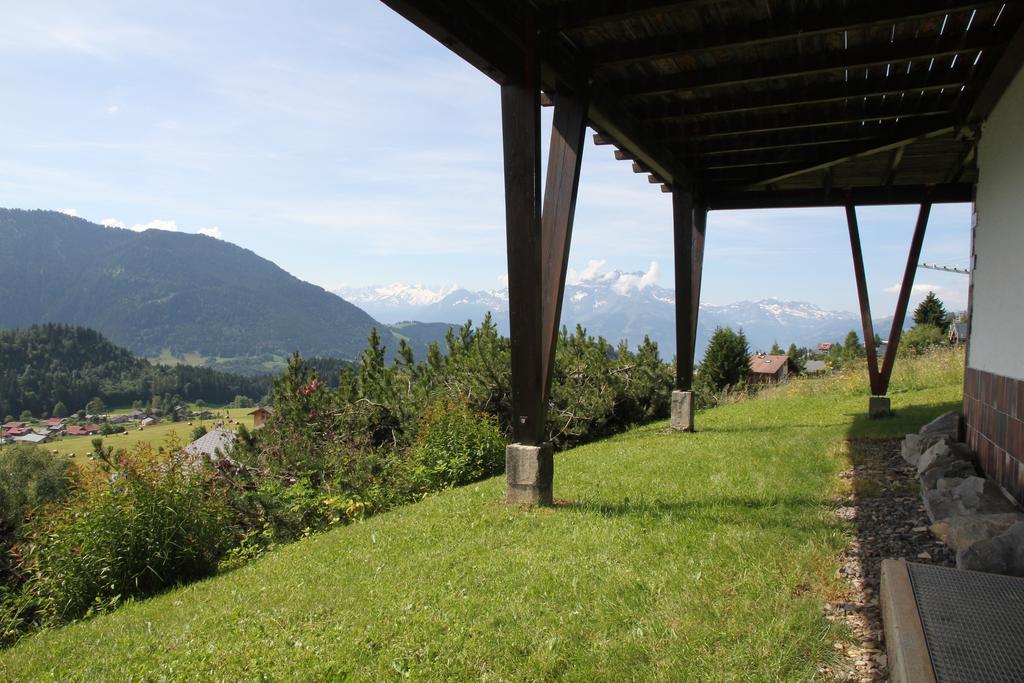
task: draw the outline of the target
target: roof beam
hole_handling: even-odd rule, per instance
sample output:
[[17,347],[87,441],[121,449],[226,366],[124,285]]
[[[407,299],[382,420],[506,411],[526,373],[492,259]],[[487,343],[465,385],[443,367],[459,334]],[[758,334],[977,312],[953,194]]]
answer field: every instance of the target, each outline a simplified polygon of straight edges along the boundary
[[464,0],[382,0],[383,3],[460,56],[472,65],[500,84],[510,82],[521,67],[520,58],[522,47],[477,12],[472,5]]
[[1024,65],[1024,23],[1021,23],[992,72],[986,80],[973,105],[968,115],[968,121],[974,123],[981,122],[987,119],[1007,88]]
[[[682,57],[708,51],[742,48],[876,26],[967,12],[983,7],[1001,5],[1001,1],[980,2],[964,0],[943,3],[941,7],[931,0],[902,0],[896,3],[889,0],[875,0],[871,2],[860,2],[844,7],[832,7],[829,11],[811,16],[806,13],[793,17],[773,16],[773,22],[761,22],[715,30],[709,27],[693,33],[619,43],[596,52],[590,56],[597,68],[616,67],[654,59],[666,59]],[[791,30],[780,31],[779,26],[792,26]]]
[[[734,127],[720,126],[665,126],[658,138],[667,141],[705,140],[709,139],[795,130],[816,129],[884,121],[907,120],[950,115],[950,108],[939,105],[912,112],[901,111],[898,107],[876,108],[855,108],[847,113],[843,112],[788,117],[784,116],[755,121]],[[945,126],[936,124],[932,129],[941,128]]]
[[884,79],[857,79],[850,82],[832,83],[816,87],[767,91],[696,100],[641,104],[631,107],[641,119],[648,121],[663,119],[693,119],[798,107],[837,103],[866,98],[898,96],[906,92],[930,92],[945,89],[959,88],[966,83],[971,72],[970,63],[965,60],[953,69],[948,69],[936,80],[927,72],[907,74],[903,73]]
[[969,183],[924,186],[862,187],[852,188],[843,192],[815,190],[724,191],[712,189],[708,190],[708,203],[711,210],[830,207],[844,207],[849,201],[859,206],[878,205],[920,204],[927,197],[933,203],[964,203],[972,201],[973,185]]
[[568,31],[599,26],[605,24],[645,17],[674,10],[683,7],[694,7],[711,4],[719,0],[574,0],[543,9],[540,13],[540,29],[545,32]]
[[862,48],[836,51],[813,61],[795,57],[767,62],[759,61],[724,67],[701,69],[645,78],[630,78],[606,81],[600,84],[603,89],[625,96],[639,97],[685,91],[690,91],[796,78],[821,73],[868,68],[875,66],[947,56],[960,53],[970,53],[1000,45],[1001,41],[999,35],[978,31],[963,36],[947,36],[937,40],[931,37],[914,39],[906,42],[867,46]]
[[809,163],[804,167],[787,173],[765,177],[750,183],[749,188],[771,185],[805,173],[813,172],[832,167],[852,160],[859,157],[868,156],[896,149],[900,160],[902,156],[902,151],[906,146],[923,139],[954,133],[954,128],[950,126],[936,130],[929,130],[908,137],[904,134],[878,139],[860,146],[860,149],[844,150],[838,154],[834,151],[829,154],[819,154],[814,162]]

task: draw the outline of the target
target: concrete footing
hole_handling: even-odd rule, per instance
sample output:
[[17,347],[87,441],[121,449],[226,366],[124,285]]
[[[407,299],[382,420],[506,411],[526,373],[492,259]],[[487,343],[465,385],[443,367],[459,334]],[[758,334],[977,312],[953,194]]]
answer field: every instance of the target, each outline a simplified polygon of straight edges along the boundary
[[888,397],[880,396],[872,396],[869,400],[869,404],[868,413],[870,418],[879,418],[888,417],[892,414],[891,409],[891,402]]
[[670,426],[672,430],[679,431],[689,432],[693,431],[694,423],[693,392],[687,391],[675,390],[672,392]]
[[506,460],[507,488],[506,501],[510,504],[535,505],[553,505],[552,485],[553,481],[553,444],[547,443],[537,446],[516,443],[506,446]]

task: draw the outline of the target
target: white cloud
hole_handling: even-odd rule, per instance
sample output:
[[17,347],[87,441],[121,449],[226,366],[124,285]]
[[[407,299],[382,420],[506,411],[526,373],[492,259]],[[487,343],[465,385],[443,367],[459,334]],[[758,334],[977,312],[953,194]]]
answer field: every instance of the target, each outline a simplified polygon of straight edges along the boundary
[[[916,283],[912,286],[911,295],[911,305],[925,297],[928,292],[934,292],[946,306],[947,310],[958,310],[966,307],[966,292],[967,284],[965,277],[963,287],[953,287],[936,284],[922,283]],[[898,283],[882,290],[890,294],[898,294],[903,283]]]
[[133,231],[140,232],[152,229],[176,232],[180,230],[174,220],[154,219],[147,223],[143,224],[134,224],[129,228]]
[[215,227],[205,227],[198,230],[198,234],[205,235],[216,239],[223,240],[223,233],[219,227],[213,226]]
[[[928,291],[933,291],[938,295],[949,289],[941,285],[920,283],[917,283],[912,286],[912,295],[927,295]],[[887,293],[898,294],[902,286],[902,282],[883,289]]]
[[659,276],[659,267],[657,262],[652,261],[647,271],[643,274],[629,273],[624,273],[619,276],[613,287],[616,292],[623,295],[634,289],[640,291],[649,286],[656,284]]
[[119,228],[126,228],[124,222],[114,218],[105,218],[98,222],[104,226],[108,227]]
[[67,215],[75,217],[79,215],[77,210],[73,208],[59,208],[58,211]]
[[109,114],[114,114],[118,112],[119,112],[120,108],[118,105],[111,105],[107,107],[106,108],[106,112]]
[[623,296],[633,290],[639,291],[657,283],[660,273],[658,262],[652,261],[646,272],[630,273],[625,273],[615,270],[603,270],[606,260],[600,259],[589,260],[585,269],[581,273],[571,268],[567,274],[567,283],[571,285],[584,285],[590,283],[610,283],[613,290]]

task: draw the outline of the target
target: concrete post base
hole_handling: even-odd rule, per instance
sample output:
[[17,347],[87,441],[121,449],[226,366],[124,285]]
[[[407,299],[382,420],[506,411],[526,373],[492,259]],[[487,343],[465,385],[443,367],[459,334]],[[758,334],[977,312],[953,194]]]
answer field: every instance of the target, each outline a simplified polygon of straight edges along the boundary
[[870,418],[881,418],[891,416],[891,403],[890,398],[881,396],[872,396],[869,400],[869,406],[868,413]]
[[670,425],[671,429],[677,431],[692,432],[694,423],[693,396],[693,391],[685,391],[675,390],[672,392]]
[[534,446],[516,443],[506,446],[506,461],[507,487],[506,502],[512,504],[549,506],[553,504],[552,484],[553,480],[553,448],[550,443]]

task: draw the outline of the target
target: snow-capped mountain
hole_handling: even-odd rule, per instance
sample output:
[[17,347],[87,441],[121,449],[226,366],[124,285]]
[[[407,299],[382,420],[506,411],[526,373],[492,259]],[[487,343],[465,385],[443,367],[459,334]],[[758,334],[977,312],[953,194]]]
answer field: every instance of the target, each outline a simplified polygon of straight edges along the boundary
[[[601,271],[602,262],[593,262],[581,273],[570,271],[563,302],[562,323],[572,329],[579,323],[593,336],[603,336],[614,344],[624,338],[634,347],[646,335],[659,344],[663,357],[671,358],[675,348],[675,291],[653,284],[657,277],[657,265],[653,263],[647,272]],[[701,355],[716,327],[743,328],[752,350],[768,350],[775,341],[784,347],[792,343],[810,348],[823,341],[841,341],[851,329],[861,334],[860,317],[851,312],[826,310],[810,303],[766,299],[758,301],[745,301],[724,305],[701,304],[698,322],[697,355]],[[434,290],[425,287],[397,285],[337,292],[383,322],[411,320],[460,324],[468,320],[479,322],[489,311],[502,333],[508,334],[508,290],[472,291],[462,288]],[[882,336],[887,336],[889,321],[879,320],[875,325]]]

